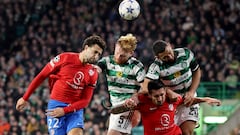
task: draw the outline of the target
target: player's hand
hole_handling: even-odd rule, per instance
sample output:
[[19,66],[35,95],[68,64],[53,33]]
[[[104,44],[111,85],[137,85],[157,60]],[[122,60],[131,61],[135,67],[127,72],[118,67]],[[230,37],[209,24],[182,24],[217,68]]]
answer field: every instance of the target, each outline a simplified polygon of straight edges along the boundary
[[24,109],[28,104],[29,103],[22,98],[18,99],[18,100],[16,104],[16,110],[21,111],[25,110]]
[[186,92],[184,95],[184,105],[189,107],[190,106],[193,104],[194,98],[194,94],[196,93],[190,92]]
[[205,102],[209,104],[210,105],[215,106],[213,105],[220,106],[221,105],[221,101],[217,99],[208,97],[205,99]]
[[126,100],[124,104],[125,104],[125,106],[129,108],[133,108],[133,107],[137,106],[137,103],[134,99],[130,98]]
[[165,88],[167,89],[166,92],[167,96],[170,100],[172,102],[176,102],[178,98],[179,95],[180,97],[180,95],[176,93],[169,88]]
[[64,110],[63,108],[54,108],[56,109],[52,109],[46,110],[46,114],[47,116],[56,117],[60,117],[65,115]]

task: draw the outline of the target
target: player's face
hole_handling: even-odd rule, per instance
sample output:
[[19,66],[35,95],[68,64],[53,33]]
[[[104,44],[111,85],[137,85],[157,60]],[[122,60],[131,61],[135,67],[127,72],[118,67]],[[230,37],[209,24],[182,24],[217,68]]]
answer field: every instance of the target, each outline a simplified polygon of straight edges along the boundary
[[133,54],[134,53],[125,50],[121,48],[119,44],[116,44],[114,54],[114,61],[118,64],[124,64]]
[[151,98],[153,103],[157,105],[161,105],[165,102],[166,98],[166,89],[165,88],[161,88],[157,90],[153,90],[151,94],[150,95]]
[[169,63],[174,62],[175,61],[174,52],[169,42],[168,45],[166,47],[164,52],[158,54],[157,57],[159,59],[164,62]]
[[101,49],[96,43],[95,45],[91,46],[92,47],[86,46],[85,50],[86,48],[86,52],[85,55],[86,53],[85,61],[88,63],[94,64],[95,63],[98,61],[103,51],[102,47]]

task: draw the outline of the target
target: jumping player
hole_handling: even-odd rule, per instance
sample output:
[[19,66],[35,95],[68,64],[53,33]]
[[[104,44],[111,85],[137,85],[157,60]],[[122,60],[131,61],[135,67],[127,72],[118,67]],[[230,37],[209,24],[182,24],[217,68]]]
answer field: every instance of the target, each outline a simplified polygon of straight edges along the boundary
[[84,120],[83,117],[83,110],[89,103],[92,97],[95,86],[98,78],[98,74],[96,68],[94,68],[92,64],[96,62],[100,57],[106,45],[104,40],[98,36],[90,36],[84,40],[83,49],[80,53],[66,52],[58,55],[54,58],[50,60],[36,77],[32,81],[29,86],[25,94],[17,101],[16,108],[18,111],[22,111],[27,105],[30,96],[43,81],[48,77],[51,96],[50,94],[50,99],[48,103],[48,109],[46,110],[49,135],[83,135]]
[[182,129],[183,135],[192,135],[195,127],[199,119],[198,116],[199,105],[197,104],[190,106],[188,105],[192,104],[194,97],[197,96],[196,91],[200,82],[201,74],[199,65],[196,60],[192,51],[186,48],[179,48],[173,49],[170,43],[162,40],[157,40],[153,45],[153,51],[155,55],[156,59],[150,66],[147,72],[145,80],[144,79],[143,89],[147,92],[147,85],[150,80],[157,80],[162,82],[166,86],[185,97],[184,99],[184,103],[186,106],[179,107],[176,116],[176,122],[180,127]]
[[[140,88],[145,76],[145,72],[143,64],[140,61],[133,57],[134,51],[136,49],[137,43],[136,37],[131,34],[128,34],[120,37],[117,41],[115,47],[114,55],[107,56],[102,58],[98,63],[98,65],[106,76],[108,85],[108,90],[110,97],[110,101],[113,107],[114,106],[124,103],[125,100],[131,97],[136,93],[137,93]],[[139,112],[135,111],[130,111],[119,114],[110,114],[109,122],[109,126],[107,135],[123,135],[130,134],[133,126],[140,121],[140,117]],[[132,122],[135,120],[137,122]]]

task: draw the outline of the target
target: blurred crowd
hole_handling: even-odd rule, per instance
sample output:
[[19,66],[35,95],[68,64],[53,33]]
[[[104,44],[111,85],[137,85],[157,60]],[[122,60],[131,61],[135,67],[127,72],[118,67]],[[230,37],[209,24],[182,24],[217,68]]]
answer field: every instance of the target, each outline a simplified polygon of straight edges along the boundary
[[[122,20],[118,13],[118,4],[122,1],[108,0],[4,0],[0,0],[0,135],[47,135],[47,127],[45,114],[46,104],[49,98],[48,86],[46,81],[31,97],[30,102],[31,106],[24,112],[17,112],[15,109],[16,100],[22,96],[28,85],[33,78],[48,61],[56,55],[62,52],[69,51],[80,52],[83,40],[88,36],[94,34],[99,35],[105,39],[108,47],[104,54],[105,56],[113,53],[116,40],[121,34],[132,33],[138,38],[138,44],[135,56],[141,60],[147,69],[149,65],[154,59],[151,46],[155,40],[160,39],[171,42],[175,47],[187,47],[195,53],[202,70],[202,82],[228,82],[228,86],[229,90],[239,90],[237,83],[240,79],[240,33],[240,1],[236,0],[160,0],[138,0],[141,6],[141,13],[137,20],[131,21]],[[104,77],[100,75],[98,86],[93,97],[91,104],[85,110],[85,135],[105,135],[109,112],[102,106],[101,101],[108,97],[106,85]],[[239,135],[240,130],[238,127],[237,130],[235,135]]]

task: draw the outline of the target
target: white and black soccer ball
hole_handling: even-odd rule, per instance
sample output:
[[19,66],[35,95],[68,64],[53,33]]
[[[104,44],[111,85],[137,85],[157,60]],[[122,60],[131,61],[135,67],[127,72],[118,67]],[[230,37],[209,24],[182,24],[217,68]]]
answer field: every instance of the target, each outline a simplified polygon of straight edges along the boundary
[[119,14],[123,19],[128,20],[133,20],[137,18],[139,16],[140,12],[140,7],[139,3],[135,0],[123,0],[120,4],[118,9],[119,13]]

